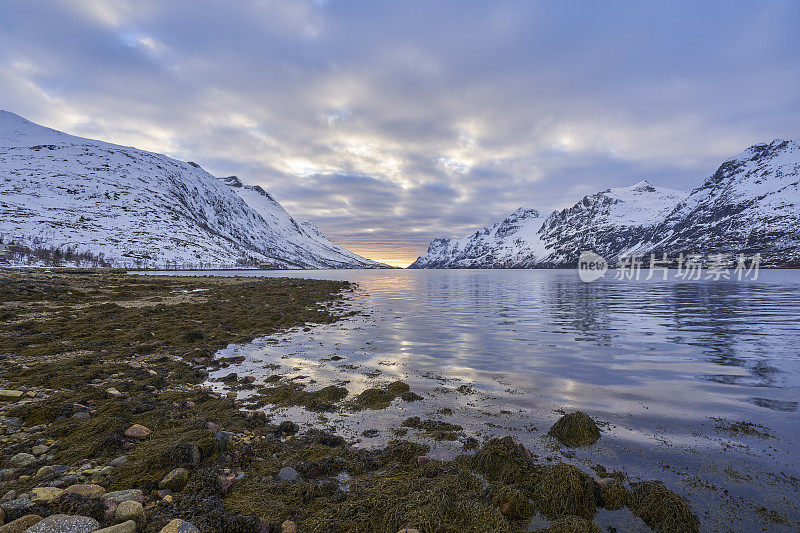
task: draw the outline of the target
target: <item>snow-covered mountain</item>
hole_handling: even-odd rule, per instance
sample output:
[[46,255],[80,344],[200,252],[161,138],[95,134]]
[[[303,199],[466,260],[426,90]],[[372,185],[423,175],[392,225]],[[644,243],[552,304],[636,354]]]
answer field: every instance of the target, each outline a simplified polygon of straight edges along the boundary
[[724,162],[712,176],[696,189],[645,236],[638,249],[648,252],[665,253],[672,257],[680,253],[762,255],[762,265],[783,266],[800,266],[800,143],[786,140],[776,140],[770,143],[755,145]]
[[460,239],[437,238],[430,243],[427,253],[417,259],[409,268],[524,268],[538,263],[548,254],[539,235],[544,219],[537,210],[520,208],[502,221]]
[[[783,266],[800,266],[800,145],[791,141],[776,140],[771,143],[756,145],[727,161],[702,185],[690,193],[654,186],[644,181],[630,187],[612,188],[584,198],[572,207],[554,212],[543,220],[536,211],[519,209],[509,219],[458,240],[435,238],[426,252],[412,264],[410,268],[522,268],[570,266],[576,264],[581,250],[592,250],[613,262],[621,256],[667,253],[668,257],[675,258],[681,253],[747,255],[762,254],[762,265]],[[496,230],[510,220],[509,230],[499,235]]]
[[236,178],[217,179],[194,163],[181,162],[160,154],[73,136],[35,124],[8,111],[0,111],[0,236],[4,242],[36,249],[47,249],[101,257],[111,265],[129,267],[240,265],[268,262],[284,268],[367,268],[385,266],[359,256],[332,243],[318,232],[298,223],[267,193],[259,187],[245,186]]

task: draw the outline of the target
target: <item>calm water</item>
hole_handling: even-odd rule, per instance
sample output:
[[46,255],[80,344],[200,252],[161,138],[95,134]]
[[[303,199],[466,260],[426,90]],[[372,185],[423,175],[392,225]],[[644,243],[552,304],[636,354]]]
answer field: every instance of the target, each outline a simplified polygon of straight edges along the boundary
[[[333,383],[346,384],[351,393],[401,378],[426,400],[393,406],[377,415],[334,413],[325,421],[291,408],[274,413],[276,417],[330,427],[355,438],[365,429],[378,429],[378,436],[365,439],[361,446],[380,444],[394,437],[390,430],[412,414],[457,423],[479,438],[510,434],[541,455],[570,461],[586,469],[598,463],[642,479],[658,478],[693,501],[706,530],[768,531],[797,531],[800,480],[800,414],[800,271],[761,271],[758,281],[616,281],[609,278],[586,285],[573,270],[339,271],[260,271],[216,272],[220,275],[283,276],[349,280],[359,284],[344,306],[362,310],[362,315],[337,323],[260,339],[249,345],[228,347],[223,355],[246,355],[245,363],[222,371],[264,377],[277,372],[304,380],[311,389]],[[562,410],[583,410],[602,423],[603,436],[596,446],[573,453],[559,449],[544,435]],[[771,436],[764,438],[726,434],[711,417],[762,424]],[[614,524],[621,531],[647,530],[625,511],[599,513],[600,525]],[[785,525],[763,519],[762,504],[787,520]],[[436,443],[434,453],[444,457],[456,452],[457,445]],[[453,414],[436,413],[447,406]]]

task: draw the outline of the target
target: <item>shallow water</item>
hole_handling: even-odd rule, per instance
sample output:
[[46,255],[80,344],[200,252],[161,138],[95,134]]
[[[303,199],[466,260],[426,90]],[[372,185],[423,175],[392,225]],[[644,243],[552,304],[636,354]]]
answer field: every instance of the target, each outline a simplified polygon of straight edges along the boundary
[[[335,324],[295,330],[224,350],[221,356],[246,355],[246,361],[219,372],[265,377],[275,373],[303,377],[311,390],[334,382],[345,383],[351,394],[398,379],[406,380],[425,400],[408,404],[400,402],[381,412],[326,414],[326,422],[296,409],[279,410],[274,416],[329,427],[355,438],[365,429],[379,429],[377,437],[365,438],[361,446],[378,445],[394,437],[391,430],[412,414],[461,424],[467,434],[481,438],[511,434],[543,458],[565,459],[586,468],[598,463],[641,479],[659,478],[693,502],[707,531],[797,531],[800,480],[800,372],[800,270],[761,271],[757,281],[615,281],[612,275],[587,285],[571,270],[340,270],[336,271],[219,271],[217,275],[284,276],[347,280],[359,283],[346,304],[365,313]],[[597,445],[572,452],[558,447],[545,434],[562,410],[583,410],[600,422],[604,433]],[[720,430],[712,417],[763,424],[768,437],[732,435]],[[596,519],[602,526],[613,524],[621,531],[647,530],[628,512],[600,513]],[[442,458],[457,452],[459,443],[431,443]],[[778,522],[766,518],[761,506],[778,513]],[[436,414],[446,406],[453,414]]]

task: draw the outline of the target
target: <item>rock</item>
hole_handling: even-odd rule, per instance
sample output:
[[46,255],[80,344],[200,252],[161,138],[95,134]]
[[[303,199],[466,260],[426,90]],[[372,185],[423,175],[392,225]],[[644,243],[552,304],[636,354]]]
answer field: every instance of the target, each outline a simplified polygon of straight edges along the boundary
[[45,465],[38,469],[34,477],[37,479],[49,479],[55,476],[55,468],[49,465]]
[[117,507],[115,514],[116,519],[121,522],[132,520],[140,524],[144,522],[146,517],[145,515],[145,511],[141,503],[131,500],[121,502]]
[[94,533],[136,533],[137,528],[136,523],[132,520],[131,520],[112,526],[98,530]]
[[109,397],[114,398],[121,396],[122,394],[119,390],[113,387],[106,389],[106,393],[107,393]]
[[13,480],[17,478],[17,474],[15,469],[11,468],[5,469],[0,469],[0,481],[8,481]]
[[37,445],[32,447],[31,452],[34,456],[38,456],[44,454],[48,452],[50,448],[48,446],[44,445]]
[[138,440],[143,439],[147,437],[152,434],[152,430],[144,426],[139,424],[135,424],[129,428],[124,432],[125,437]]
[[106,492],[104,488],[98,485],[94,484],[75,484],[66,488],[64,492],[76,494],[87,497],[99,497],[103,496]]
[[27,533],[92,533],[101,528],[99,523],[93,518],[82,516],[72,516],[61,514],[56,514],[48,517],[40,521],[35,525],[24,532]]
[[9,462],[16,467],[20,468],[24,468],[36,462],[37,460],[35,456],[31,454],[22,452],[16,454],[10,458]]
[[297,526],[294,522],[290,520],[286,520],[281,526],[281,533],[296,533],[297,531]]
[[218,431],[215,435],[214,439],[217,450],[220,454],[224,454],[227,450],[228,438],[232,433],[225,431]]
[[90,419],[90,413],[86,411],[81,411],[73,414],[72,417],[73,418],[80,420],[86,420]]
[[218,476],[217,481],[219,491],[222,495],[227,494],[232,487],[236,480],[235,476],[231,474],[226,475],[222,474]]
[[0,527],[0,533],[22,533],[34,526],[42,520],[42,517],[38,515],[27,515],[8,523]]
[[164,477],[159,484],[159,487],[163,489],[168,489],[174,492],[180,492],[189,480],[189,472],[184,468],[175,468]]
[[103,497],[104,499],[113,501],[119,504],[126,501],[135,501],[140,503],[144,503],[144,495],[142,491],[138,489],[130,489],[126,490],[117,491],[106,493]]
[[418,456],[416,459],[417,465],[420,467],[430,462],[430,458],[427,456],[422,455],[424,456]]
[[554,437],[567,446],[574,447],[588,446],[596,442],[600,437],[600,431],[593,419],[582,412],[578,411],[563,416],[552,426],[547,435]]
[[282,481],[296,481],[300,479],[300,475],[294,468],[290,467],[284,467],[279,471],[278,475],[278,479]]
[[16,498],[0,503],[0,509],[3,510],[6,520],[14,520],[23,516],[31,513],[34,507],[34,505],[29,498]]
[[24,394],[23,391],[0,389],[0,401],[16,401]]
[[121,456],[116,458],[112,460],[109,464],[109,466],[116,467],[118,467],[126,463],[128,459],[127,455],[123,455]]
[[161,529],[160,533],[199,533],[199,530],[195,526],[188,522],[178,519],[174,519]]
[[41,503],[48,504],[54,501],[64,493],[64,490],[56,487],[36,487],[31,490],[31,501],[34,503]]
[[0,526],[2,526],[4,524],[5,520],[5,514],[1,507],[0,510]]

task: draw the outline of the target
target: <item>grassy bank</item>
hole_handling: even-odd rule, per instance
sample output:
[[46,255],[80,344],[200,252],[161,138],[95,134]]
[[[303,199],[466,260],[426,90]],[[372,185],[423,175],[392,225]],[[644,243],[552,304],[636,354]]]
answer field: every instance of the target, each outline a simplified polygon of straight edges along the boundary
[[[128,276],[121,273],[79,272],[69,273],[5,272],[0,275],[0,388],[10,390],[0,406],[0,493],[6,522],[31,513],[45,516],[61,512],[89,516],[106,526],[121,521],[119,491],[135,491],[143,513],[136,517],[138,531],[158,531],[172,519],[181,518],[208,532],[309,531],[522,531],[536,513],[550,521],[549,531],[600,531],[591,522],[598,509],[627,507],[657,531],[697,531],[697,520],[681,498],[657,483],[628,484],[624,474],[593,476],[567,464],[543,464],[525,448],[508,438],[470,445],[479,449],[447,462],[428,459],[426,445],[397,439],[381,450],[355,449],[339,436],[314,430],[298,436],[294,423],[273,424],[262,412],[243,409],[234,392],[224,397],[202,387],[209,369],[227,364],[211,356],[221,348],[290,327],[338,320],[335,303],[350,286],[342,282],[278,279]],[[309,391],[282,382],[261,389],[254,404],[296,405],[319,412],[343,408],[358,410],[387,408],[393,401],[414,401],[419,398],[401,381],[380,389],[370,389],[351,399],[342,386]],[[461,428],[413,418],[403,424],[450,441]],[[67,490],[43,499],[43,487]],[[248,385],[236,376],[234,389]]]

